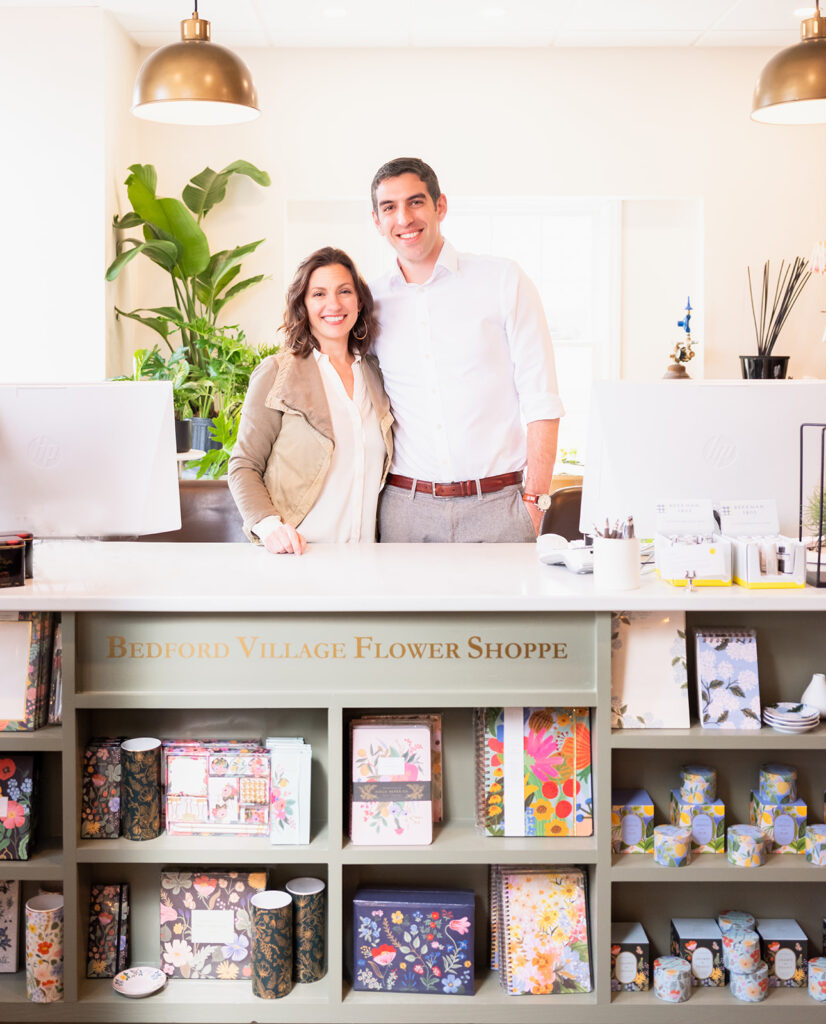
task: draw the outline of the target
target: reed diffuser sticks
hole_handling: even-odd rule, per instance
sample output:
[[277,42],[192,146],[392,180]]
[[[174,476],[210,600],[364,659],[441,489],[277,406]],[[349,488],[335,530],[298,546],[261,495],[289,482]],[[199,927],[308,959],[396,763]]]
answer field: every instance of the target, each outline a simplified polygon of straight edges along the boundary
[[791,311],[800,295],[803,288],[811,276],[807,258],[795,257],[794,261],[788,265],[782,260],[776,281],[771,306],[769,306],[770,280],[771,276],[769,260],[763,264],[762,287],[760,292],[759,317],[756,309],[750,269],[747,267],[751,304],[759,356],[769,356]]

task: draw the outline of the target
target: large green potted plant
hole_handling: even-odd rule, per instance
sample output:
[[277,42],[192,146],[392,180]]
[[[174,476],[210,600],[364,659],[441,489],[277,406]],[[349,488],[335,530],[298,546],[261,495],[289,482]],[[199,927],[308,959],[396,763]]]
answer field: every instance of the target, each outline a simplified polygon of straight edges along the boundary
[[[133,319],[157,333],[163,341],[150,350],[137,350],[133,379],[171,379],[177,417],[191,418],[205,430],[193,444],[208,451],[199,468],[199,475],[219,476],[226,472],[226,463],[250,374],[264,354],[246,345],[244,333],[237,325],[218,325],[219,315],[231,299],[264,279],[262,274],[241,278],[242,260],[262,243],[263,239],[213,253],[201,224],[207,213],[225,198],[228,181],[233,174],[243,174],[262,186],[270,185],[270,176],[246,161],[236,161],[218,172],[208,167],[192,178],[179,199],[157,196],[157,174],[153,165],[133,164],[125,183],[132,210],[112,222],[118,232],[141,227],[143,240],[133,237],[119,238],[117,256],[106,271],[106,279],[112,281],[140,254],[169,273],[174,304],[125,310],[115,307],[118,315]],[[208,454],[212,447],[224,453],[221,457]]]

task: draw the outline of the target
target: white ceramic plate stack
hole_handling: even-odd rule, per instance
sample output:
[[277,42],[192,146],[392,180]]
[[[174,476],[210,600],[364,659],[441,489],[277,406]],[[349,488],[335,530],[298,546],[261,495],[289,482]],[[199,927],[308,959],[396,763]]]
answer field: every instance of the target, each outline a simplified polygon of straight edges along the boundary
[[820,723],[820,714],[818,709],[810,705],[791,702],[780,702],[772,705],[768,705],[763,708],[763,722],[778,732],[791,734],[805,732],[815,729]]

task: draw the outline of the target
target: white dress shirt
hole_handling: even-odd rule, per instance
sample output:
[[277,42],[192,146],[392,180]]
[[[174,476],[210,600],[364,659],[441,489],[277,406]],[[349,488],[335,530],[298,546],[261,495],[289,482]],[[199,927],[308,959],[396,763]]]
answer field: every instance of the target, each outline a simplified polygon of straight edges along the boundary
[[[296,529],[309,542],[334,543],[375,543],[377,504],[386,451],[377,417],[364,381],[361,366],[361,357],[357,355],[352,366],[354,379],[353,399],[349,397],[339,376],[326,355],[314,349],[330,411],[335,442],[331,464],[318,499]],[[263,540],[281,523],[279,517],[269,516],[251,529]]]
[[523,469],[526,463],[526,437],[523,422],[557,418],[565,413],[558,392],[551,338],[537,289],[515,262],[501,258],[459,253],[445,241],[432,275],[424,285],[407,283],[398,266],[371,285],[381,329],[375,348],[395,418],[393,472],[418,479],[439,482],[470,480]]

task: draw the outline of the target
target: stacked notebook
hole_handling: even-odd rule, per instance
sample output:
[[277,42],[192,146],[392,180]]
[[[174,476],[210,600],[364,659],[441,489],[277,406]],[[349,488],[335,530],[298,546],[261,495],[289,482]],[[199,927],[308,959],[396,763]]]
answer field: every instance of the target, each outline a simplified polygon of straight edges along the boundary
[[501,984],[509,995],[539,995],[588,992],[592,991],[586,871],[575,867],[493,865],[491,871],[492,967],[498,970]]
[[351,748],[352,782],[350,836],[353,843],[361,845],[420,845],[432,843],[432,821],[440,819],[442,810],[441,737],[441,717],[434,714],[368,716],[351,722]]
[[708,729],[761,729],[761,709],[758,670],[756,632],[752,629],[735,630],[727,629],[697,628],[695,632],[696,654],[696,676],[699,718],[702,727]]
[[0,612],[0,731],[31,731],[59,721],[62,715],[62,640],[59,641],[58,656],[55,661],[55,633],[59,617],[50,612]]
[[477,809],[477,826],[490,836],[590,836],[593,832],[593,809],[591,775],[591,735],[589,709],[583,708],[500,707],[475,709]]

